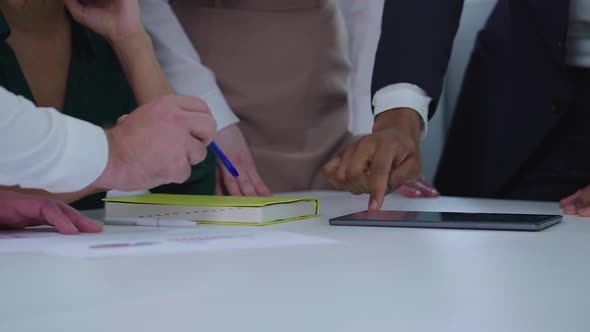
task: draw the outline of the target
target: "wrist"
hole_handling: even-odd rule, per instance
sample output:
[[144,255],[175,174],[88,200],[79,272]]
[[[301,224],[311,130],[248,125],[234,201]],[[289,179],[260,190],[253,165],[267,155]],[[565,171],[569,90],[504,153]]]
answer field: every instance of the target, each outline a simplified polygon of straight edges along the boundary
[[392,129],[408,133],[415,141],[419,142],[422,132],[423,126],[422,119],[416,110],[409,108],[396,108],[381,113],[376,116],[373,128],[373,132]]
[[150,38],[146,31],[142,28],[136,32],[122,36],[118,36],[110,37],[107,39],[109,43],[115,52],[120,58],[122,57],[127,58],[136,56],[140,56],[148,50],[152,50],[152,43]]
[[120,170],[119,161],[116,156],[115,141],[115,133],[110,129],[105,129],[104,131],[107,138],[108,146],[108,159],[107,164],[101,175],[89,186],[95,189],[105,191],[114,188],[117,181],[116,177]]

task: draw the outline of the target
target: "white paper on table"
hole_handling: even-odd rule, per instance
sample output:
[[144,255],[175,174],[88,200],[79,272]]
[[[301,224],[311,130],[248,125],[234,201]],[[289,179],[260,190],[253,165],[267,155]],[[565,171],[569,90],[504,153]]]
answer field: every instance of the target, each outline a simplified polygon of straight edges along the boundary
[[0,254],[11,253],[47,252],[47,249],[50,249],[74,244],[87,242],[91,238],[96,237],[113,238],[114,241],[117,237],[124,237],[134,233],[138,236],[155,232],[159,229],[157,228],[145,227],[125,227],[117,228],[117,233],[106,231],[103,233],[95,234],[64,235],[59,233],[53,228],[43,226],[41,227],[35,227],[19,231],[0,231]]
[[201,251],[215,251],[307,245],[329,244],[338,242],[333,240],[276,230],[246,227],[202,227],[175,229],[166,229],[156,228],[148,229],[141,227],[128,227],[133,230],[122,232],[118,226],[115,233],[111,228],[107,228],[104,233],[96,234],[82,234],[74,236],[58,236],[39,238],[16,238],[0,240],[0,253],[7,252],[29,252],[34,251],[52,254],[82,258],[87,257],[121,256],[134,255],[151,255]]
[[44,240],[63,236],[55,231],[53,228],[34,228],[24,231],[4,231],[0,232],[0,254],[9,253],[14,253],[35,252],[39,251],[36,243],[46,241]]

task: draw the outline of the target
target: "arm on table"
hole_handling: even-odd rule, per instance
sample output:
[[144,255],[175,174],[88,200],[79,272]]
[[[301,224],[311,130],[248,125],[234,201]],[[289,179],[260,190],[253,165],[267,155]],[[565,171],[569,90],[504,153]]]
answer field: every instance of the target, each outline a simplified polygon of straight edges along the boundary
[[[113,128],[105,130],[90,124],[64,115],[52,109],[41,112],[31,103],[0,88],[0,102],[6,115],[0,122],[0,127],[4,128],[2,137],[8,137],[0,147],[3,156],[0,160],[0,184],[30,188],[40,188],[55,192],[69,192],[80,191],[78,197],[94,189],[85,187],[116,189],[124,191],[146,189],[169,183],[182,183],[189,177],[191,164],[196,164],[206,157],[206,148],[214,134],[215,123],[203,102],[191,97],[161,97],[140,107],[129,115],[127,119]],[[101,3],[89,10],[82,8],[76,0],[66,0],[66,4],[76,18],[81,21],[96,19],[98,14],[105,10],[101,6],[115,4],[106,8],[119,14],[119,20],[135,2],[124,0],[116,0]],[[171,91],[165,80],[154,79],[145,86],[134,84],[140,101]],[[102,26],[94,26],[95,31],[105,34],[112,33],[120,37],[131,36],[111,27],[126,21],[112,23],[113,13],[104,17],[98,16],[98,21],[109,24]],[[134,81],[142,81],[141,74],[130,62],[128,70]],[[131,44],[120,52],[141,50],[145,43]],[[138,64],[150,65],[154,60],[152,51],[152,57],[143,58]],[[159,67],[149,65],[153,68],[152,75],[158,76]],[[76,199],[72,194],[59,197],[70,200]],[[94,152],[90,156],[86,153],[89,149]],[[170,150],[170,146],[178,147]]]
[[[107,165],[109,150],[108,140],[103,129],[87,122],[76,119],[49,108],[38,108],[31,102],[0,87],[0,107],[2,115],[0,119],[0,132],[2,136],[0,143],[0,185],[13,186],[17,185],[26,188],[40,188],[55,192],[68,192],[81,190],[91,184],[100,177]],[[76,172],[64,172],[70,165],[77,165]],[[90,146],[94,152],[89,155],[84,153]]]
[[[93,131],[70,133],[57,128],[64,120],[55,119],[56,135],[62,134],[72,140],[72,144],[78,142],[71,153],[88,162],[100,155],[102,163],[96,162],[97,167],[101,167],[94,178],[83,186],[78,186],[73,190],[61,190],[64,194],[53,194],[40,190],[22,190],[16,186],[11,188],[29,193],[46,195],[69,203],[90,194],[108,189],[132,190],[146,189],[167,183],[180,183],[187,179],[190,172],[190,164],[196,164],[206,157],[206,147],[209,143],[213,134],[215,124],[203,102],[187,97],[161,97],[172,94],[172,90],[155,57],[150,40],[139,19],[139,9],[136,1],[117,0],[84,7],[74,0],[67,0],[66,5],[75,19],[102,35],[110,42],[117,55],[138,102],[143,105],[128,116],[125,124],[118,123],[116,127],[105,131],[92,125],[88,126],[99,131],[104,145],[103,153],[93,144],[83,145],[85,141],[77,136],[90,135]],[[70,170],[67,175],[73,177],[76,173],[84,172],[83,167],[87,167],[84,162],[73,162],[61,166],[60,173],[65,169]],[[152,163],[159,158],[169,161],[169,165]],[[85,152],[89,149],[96,151],[87,157]],[[29,187],[52,189],[45,186],[34,185]],[[58,147],[63,146],[54,141],[52,146]],[[26,183],[9,183],[14,184],[27,187]],[[171,150],[167,145],[179,146]],[[58,112],[46,112],[50,115]],[[73,172],[72,165],[77,165]]]
[[[159,96],[172,94],[172,90],[155,57],[149,37],[143,28],[139,16],[139,10],[135,1],[111,1],[110,6],[105,5],[97,7],[83,6],[77,1],[67,1],[66,4],[72,15],[77,21],[105,37],[109,42],[116,53],[130,85],[134,92],[138,104],[145,104]],[[17,187],[7,188],[31,194],[45,195],[69,203],[96,192],[105,190],[88,186],[76,192],[60,194],[54,194],[41,190],[21,190]]]

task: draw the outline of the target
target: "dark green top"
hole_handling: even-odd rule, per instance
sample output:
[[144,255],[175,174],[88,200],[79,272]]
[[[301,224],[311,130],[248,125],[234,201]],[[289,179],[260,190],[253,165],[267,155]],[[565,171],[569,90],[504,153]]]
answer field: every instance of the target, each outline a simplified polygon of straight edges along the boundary
[[[121,115],[131,112],[137,105],[135,99],[116,56],[106,41],[98,35],[80,25],[72,20],[72,51],[67,82],[67,88],[63,113],[92,123],[104,127],[112,126]],[[35,103],[33,95],[19,64],[18,59],[6,40],[10,34],[10,28],[0,11],[0,86]],[[181,193],[186,194],[213,194],[215,184],[215,156],[209,151],[207,158],[201,163],[193,167],[193,171],[189,180],[181,185],[168,185],[152,189],[153,192]],[[104,193],[89,196],[72,204],[75,208],[82,209],[99,208],[103,206],[101,199],[105,197]],[[89,155],[94,152],[88,151]]]

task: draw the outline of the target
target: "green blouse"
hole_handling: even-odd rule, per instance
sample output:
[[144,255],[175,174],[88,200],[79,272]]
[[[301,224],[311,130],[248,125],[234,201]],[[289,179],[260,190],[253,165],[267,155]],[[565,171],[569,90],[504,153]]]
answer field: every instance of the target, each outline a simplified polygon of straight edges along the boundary
[[[136,108],[137,104],[115,54],[106,41],[98,35],[78,24],[72,20],[72,51],[67,82],[67,88],[63,113],[92,123],[102,127],[113,126],[121,115],[128,113]],[[10,28],[0,11],[0,86],[35,103],[33,95],[19,64],[18,59],[6,40],[10,34]],[[201,163],[193,167],[193,171],[190,178],[186,183],[179,185],[167,185],[152,189],[152,192],[159,192],[193,194],[213,194],[215,185],[215,157],[210,151],[206,159]],[[72,204],[76,208],[81,209],[102,208],[103,193],[86,197]]]

